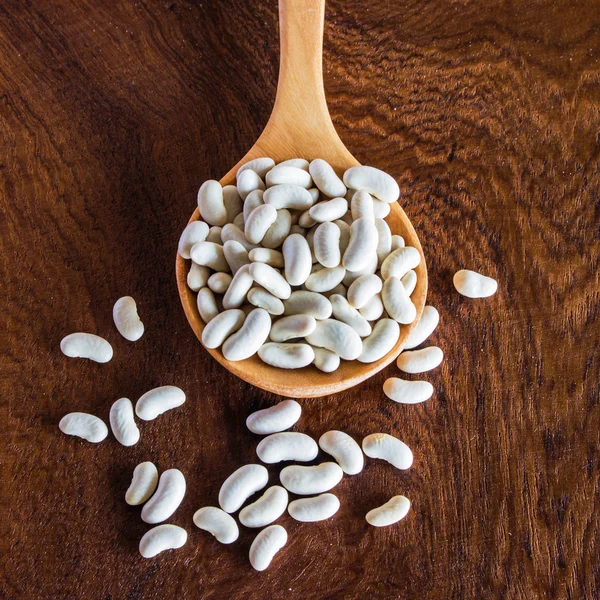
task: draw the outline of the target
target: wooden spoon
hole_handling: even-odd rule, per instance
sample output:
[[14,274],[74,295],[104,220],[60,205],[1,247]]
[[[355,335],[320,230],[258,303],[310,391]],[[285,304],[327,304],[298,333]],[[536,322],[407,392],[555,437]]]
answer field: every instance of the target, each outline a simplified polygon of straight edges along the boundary
[[[326,103],[322,73],[322,50],[325,0],[279,0],[280,44],[280,71],[275,104],[266,127],[252,148],[220,181],[223,186],[234,184],[236,171],[243,163],[258,157],[271,157],[277,162],[296,157],[308,159],[323,158],[341,175],[348,168],[359,164],[343,144],[333,126]],[[298,398],[323,396],[341,391],[361,383],[388,365],[400,352],[407,337],[419,319],[425,304],[427,289],[427,272],[420,242],[411,223],[398,203],[393,203],[387,220],[392,232],[403,236],[407,246],[417,247],[422,256],[422,261],[416,270],[418,278],[412,299],[417,309],[417,318],[411,326],[401,326],[401,336],[394,349],[375,363],[365,364],[355,361],[342,361],[339,369],[332,373],[324,373],[312,366],[297,370],[277,369],[262,362],[257,355],[244,361],[230,362],[223,357],[220,349],[206,350],[232,373],[255,386],[277,394]],[[188,320],[197,337],[201,339],[204,324],[197,309],[196,294],[189,289],[186,282],[189,263],[178,255],[176,262],[177,283],[182,304]],[[197,208],[190,221],[197,220],[200,214]]]

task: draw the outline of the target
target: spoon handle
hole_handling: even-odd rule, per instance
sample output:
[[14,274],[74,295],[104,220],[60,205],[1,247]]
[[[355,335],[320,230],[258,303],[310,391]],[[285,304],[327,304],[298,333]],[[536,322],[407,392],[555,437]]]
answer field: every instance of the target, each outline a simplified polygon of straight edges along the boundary
[[280,65],[276,99],[269,125],[288,128],[293,124],[294,128],[302,127],[309,133],[325,128],[333,128],[326,102],[323,84],[322,63],[322,53],[325,0],[279,0],[280,48]]

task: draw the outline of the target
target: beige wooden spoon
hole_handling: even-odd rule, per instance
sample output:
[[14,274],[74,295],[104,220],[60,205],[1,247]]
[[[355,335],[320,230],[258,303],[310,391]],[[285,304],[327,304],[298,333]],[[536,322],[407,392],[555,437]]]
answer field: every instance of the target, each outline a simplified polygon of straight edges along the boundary
[[[258,157],[271,157],[277,162],[296,157],[308,159],[321,158],[330,163],[340,176],[348,168],[359,164],[340,140],[331,120],[325,98],[322,73],[322,49],[325,0],[279,0],[280,44],[280,71],[275,104],[266,127],[252,148],[220,181],[222,185],[235,184],[235,175],[241,164]],[[403,236],[407,245],[417,247],[423,259],[416,270],[419,279],[411,298],[417,308],[417,319],[411,326],[401,326],[400,339],[392,351],[375,363],[365,364],[355,361],[342,361],[339,369],[332,373],[324,373],[311,366],[298,370],[277,369],[264,363],[256,356],[243,361],[231,362],[224,358],[220,349],[206,350],[232,373],[255,386],[274,393],[297,398],[322,396],[338,392],[359,384],[388,365],[400,352],[407,337],[420,318],[425,302],[427,290],[427,271],[419,240],[411,223],[398,203],[394,203],[386,220],[393,232]],[[190,263],[178,255],[176,263],[177,284],[184,311],[193,330],[200,341],[204,326],[197,309],[196,294],[187,287],[186,278]],[[197,220],[200,214],[197,208],[189,221]]]

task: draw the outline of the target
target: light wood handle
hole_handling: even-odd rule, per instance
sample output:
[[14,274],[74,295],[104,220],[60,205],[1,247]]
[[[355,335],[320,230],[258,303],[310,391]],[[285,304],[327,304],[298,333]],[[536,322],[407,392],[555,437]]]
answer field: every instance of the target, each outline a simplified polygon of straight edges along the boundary
[[300,127],[309,133],[323,127],[332,127],[324,92],[322,69],[322,53],[325,0],[279,0],[280,46],[280,67],[276,99],[271,119],[280,127],[292,124],[296,130]]

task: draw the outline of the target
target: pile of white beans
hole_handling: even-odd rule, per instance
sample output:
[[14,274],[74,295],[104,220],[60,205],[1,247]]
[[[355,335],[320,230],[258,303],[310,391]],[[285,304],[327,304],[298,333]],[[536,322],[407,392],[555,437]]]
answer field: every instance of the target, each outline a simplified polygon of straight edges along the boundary
[[348,169],[341,180],[325,160],[292,159],[275,165],[271,158],[258,158],[239,167],[235,185],[222,186],[218,181],[208,180],[199,188],[198,203],[201,220],[191,222],[182,233],[178,249],[183,258],[192,260],[186,283],[197,295],[198,312],[206,325],[201,340],[208,349],[221,348],[224,357],[231,361],[244,360],[256,354],[267,364],[284,369],[297,369],[313,364],[324,372],[337,370],[341,360],[357,360],[364,363],[375,362],[392,350],[400,337],[400,326],[413,323],[418,312],[410,297],[418,283],[415,270],[422,258],[417,248],[406,246],[403,237],[393,234],[384,219],[401,193],[393,177],[373,167],[358,166]]
[[[284,462],[307,463],[316,459],[320,450],[335,459],[312,466],[289,464],[279,472],[279,485],[272,485],[257,499],[246,505],[247,500],[269,484],[269,473],[263,464],[247,464],[234,471],[223,483],[218,494],[218,506],[204,506],[194,513],[193,522],[197,527],[210,533],[219,543],[230,544],[239,538],[238,522],[248,529],[260,529],[249,549],[249,560],[254,569],[261,571],[267,568],[276,554],[287,542],[288,534],[284,527],[274,524],[286,511],[296,521],[307,523],[331,519],[340,507],[340,500],[330,491],[339,484],[344,475],[356,475],[363,470],[365,456],[386,461],[395,468],[404,470],[412,467],[413,457],[410,448],[397,438],[382,432],[365,436],[361,446],[348,434],[334,430],[324,433],[317,442],[305,433],[285,431],[297,423],[301,415],[301,405],[294,400],[286,400],[274,406],[251,414],[247,420],[247,427],[254,433],[265,436],[256,447],[257,458],[265,465]],[[125,495],[126,503],[135,506],[143,505],[140,516],[146,523],[158,525],[145,533],[139,544],[140,555],[150,559],[162,551],[180,548],[186,543],[188,535],[185,529],[171,524],[161,524],[173,515],[183,500],[186,490],[185,478],[179,469],[168,469],[159,478],[157,468],[150,462],[143,462],[135,468],[132,481]],[[365,516],[367,523],[376,527],[389,526],[403,519],[409,513],[410,503],[406,497],[398,494],[381,506],[373,508]],[[290,502],[289,494],[300,496]]]

